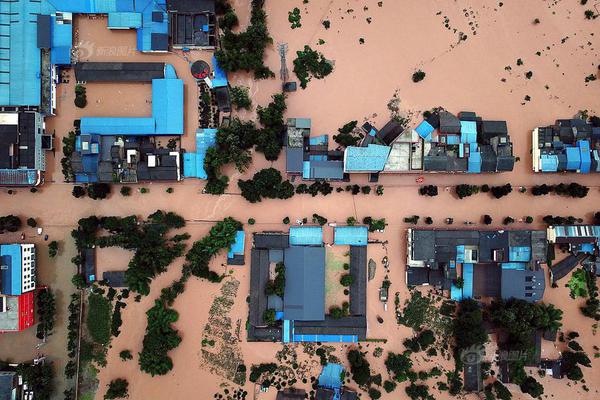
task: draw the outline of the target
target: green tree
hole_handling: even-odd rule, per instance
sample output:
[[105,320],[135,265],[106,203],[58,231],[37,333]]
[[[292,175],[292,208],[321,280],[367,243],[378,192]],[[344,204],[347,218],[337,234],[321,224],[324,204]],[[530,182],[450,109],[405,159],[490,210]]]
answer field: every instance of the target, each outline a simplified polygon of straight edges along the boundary
[[371,372],[370,365],[368,361],[365,357],[363,353],[356,349],[352,349],[348,351],[347,356],[350,366],[350,372],[352,373],[352,377],[358,386],[363,386],[367,385],[371,377]]
[[114,380],[113,380],[107,385],[108,389],[104,397],[105,400],[113,399],[124,398],[128,397],[128,381],[125,379],[119,378]]
[[542,385],[534,378],[530,376],[528,376],[523,383],[520,384],[520,388],[522,392],[528,394],[534,398],[538,398],[544,393],[544,389]]
[[347,287],[351,286],[354,281],[354,279],[352,275],[347,273],[347,274],[342,275],[340,279],[340,284],[345,287]]
[[421,70],[417,70],[419,71],[414,72],[412,76],[412,81],[415,83],[422,81],[425,78],[426,74],[426,73]]
[[248,110],[252,107],[252,102],[249,95],[249,88],[242,86],[235,86],[230,88],[231,102],[237,110],[244,109]]
[[333,64],[320,53],[312,49],[307,45],[305,45],[304,50],[297,52],[297,57],[293,62],[294,66],[293,70],[300,81],[300,86],[304,89],[306,88],[308,83],[313,77],[316,79],[321,79],[327,76],[333,71]]
[[48,246],[49,256],[51,258],[55,258],[58,253],[58,242],[56,241],[51,241]]

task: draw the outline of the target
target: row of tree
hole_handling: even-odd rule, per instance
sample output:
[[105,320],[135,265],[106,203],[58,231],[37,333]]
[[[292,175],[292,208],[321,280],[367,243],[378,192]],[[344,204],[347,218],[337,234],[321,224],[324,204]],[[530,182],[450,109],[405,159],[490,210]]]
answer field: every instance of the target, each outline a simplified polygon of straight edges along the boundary
[[575,198],[582,198],[586,197],[589,191],[589,187],[578,184],[578,183],[573,182],[568,184],[564,183],[561,183],[557,185],[549,185],[545,184],[539,185],[534,186],[531,191],[534,196],[541,196],[546,195],[550,193],[554,193],[561,196],[567,196]]

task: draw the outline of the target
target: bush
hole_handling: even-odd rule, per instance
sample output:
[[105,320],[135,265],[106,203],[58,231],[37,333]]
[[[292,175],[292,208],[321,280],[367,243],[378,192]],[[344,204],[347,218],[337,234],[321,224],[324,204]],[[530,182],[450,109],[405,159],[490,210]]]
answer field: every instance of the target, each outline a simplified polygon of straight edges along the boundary
[[311,49],[310,46],[306,45],[305,46],[303,51],[297,51],[297,57],[293,62],[294,66],[293,70],[300,81],[300,86],[304,89],[306,88],[308,83],[311,79],[313,77],[317,79],[321,79],[327,76],[333,71],[333,64],[320,53]]
[[170,194],[174,193],[174,189],[171,187],[170,187],[166,189],[166,193]]
[[421,70],[417,70],[419,71],[414,72],[412,76],[412,81],[415,83],[422,81],[425,78],[426,74],[426,73]]
[[370,388],[368,392],[370,398],[376,400],[381,398],[381,392],[378,390],[374,388]]
[[492,195],[497,199],[499,199],[511,193],[513,189],[510,183],[508,183],[502,186],[493,186],[491,189]]
[[133,359],[133,356],[130,350],[126,349],[124,350],[122,350],[119,354],[120,359],[123,361],[125,361]]
[[87,98],[85,94],[81,95],[77,95],[74,100],[74,105],[79,108],[85,108],[87,105]]
[[382,196],[384,192],[384,187],[381,185],[377,185],[376,188],[376,195],[378,196]]
[[232,105],[234,105],[237,110],[244,109],[248,110],[251,108],[252,102],[249,95],[249,90],[247,87],[239,86],[235,86],[230,89],[231,101]]
[[364,194],[369,194],[371,191],[371,187],[369,186],[364,186],[361,188],[361,192]]
[[312,222],[315,223],[319,224],[320,226],[324,226],[328,222],[327,218],[321,216],[315,213],[312,217]]
[[422,186],[419,190],[419,194],[423,196],[427,196],[434,197],[438,195],[438,187],[434,185],[425,185],[427,186]]
[[37,226],[37,222],[36,222],[35,218],[29,217],[26,222],[29,227],[35,228]]
[[383,387],[386,392],[386,393],[390,393],[394,391],[396,389],[397,385],[397,383],[392,381],[387,380],[383,382]]
[[88,186],[88,197],[94,200],[105,199],[111,192],[111,186],[106,183],[93,183]]
[[74,186],[72,190],[72,193],[73,197],[78,198],[80,198],[86,195],[86,191],[84,187],[80,186]]
[[354,226],[358,222],[355,217],[352,216],[347,218],[346,223],[349,226]]
[[120,189],[120,193],[121,195],[126,197],[131,195],[131,187],[127,186],[122,186]]
[[58,253],[58,242],[56,241],[51,241],[48,246],[49,256],[50,258],[54,258]]
[[108,389],[104,397],[105,400],[113,399],[124,398],[128,397],[128,381],[124,379],[119,378],[111,381],[108,385]]
[[530,216],[526,216],[525,219],[524,219],[527,224],[529,224],[533,223],[534,220],[533,217]]
[[485,225],[489,225],[492,224],[493,220],[491,216],[486,214],[486,215],[483,216],[483,222]]
[[256,222],[257,221],[253,218],[249,218],[247,222],[248,222],[249,225],[254,225]]
[[352,275],[350,274],[345,274],[341,276],[340,280],[340,284],[345,287],[347,287],[351,286],[354,281],[354,279]]
[[504,218],[503,223],[504,225],[508,225],[513,223],[515,222],[514,218],[513,218],[509,216]]

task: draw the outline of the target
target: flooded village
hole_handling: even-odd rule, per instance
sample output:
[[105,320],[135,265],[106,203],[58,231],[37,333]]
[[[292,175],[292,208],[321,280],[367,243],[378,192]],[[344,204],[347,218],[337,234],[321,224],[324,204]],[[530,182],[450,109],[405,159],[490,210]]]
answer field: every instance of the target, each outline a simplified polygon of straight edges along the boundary
[[0,399],[316,399],[593,399],[600,398],[598,322],[600,318],[597,277],[600,272],[600,125],[598,23],[600,3],[576,0],[485,1],[299,0],[40,0],[0,1],[2,56],[0,67]]

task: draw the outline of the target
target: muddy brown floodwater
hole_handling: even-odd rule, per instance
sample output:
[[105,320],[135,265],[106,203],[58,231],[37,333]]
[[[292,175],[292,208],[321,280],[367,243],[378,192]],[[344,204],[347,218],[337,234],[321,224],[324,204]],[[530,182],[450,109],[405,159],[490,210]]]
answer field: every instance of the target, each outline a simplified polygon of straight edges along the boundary
[[[440,105],[451,111],[474,110],[485,119],[506,119],[519,161],[511,173],[492,175],[427,175],[424,183],[440,185],[440,196],[432,198],[419,197],[414,175],[383,175],[379,182],[385,186],[384,196],[336,194],[325,197],[296,196],[284,202],[271,200],[249,205],[239,194],[236,181],[270,165],[284,170],[284,156],[272,164],[256,153],[252,167],[244,175],[225,167],[232,180],[227,194],[216,197],[201,194],[203,183],[192,179],[176,184],[143,184],[151,191],[146,195],[134,190],[130,197],[122,197],[116,192],[105,202],[71,197],[72,185],[63,183],[60,165],[62,145],[58,144],[55,156],[49,155],[46,185],[36,194],[20,189],[12,196],[0,191],[1,213],[37,217],[50,236],[64,244],[60,257],[52,261],[43,255],[39,261],[39,281],[57,290],[59,311],[56,332],[40,351],[56,362],[59,384],[56,399],[62,398],[66,313],[74,268],[69,261],[75,249],[69,234],[79,218],[91,215],[147,215],[158,209],[173,210],[188,220],[187,230],[195,241],[207,233],[213,222],[230,215],[245,223],[252,216],[258,223],[246,227],[248,238],[255,231],[288,229],[281,222],[286,215],[293,221],[317,213],[342,224],[348,216],[385,218],[389,224],[384,233],[371,234],[371,238],[389,241],[385,249],[379,244],[368,245],[368,256],[378,263],[375,277],[368,285],[368,338],[387,338],[387,343],[364,343],[363,350],[403,351],[402,341],[413,333],[407,328],[396,324],[392,295],[398,292],[402,302],[408,297],[404,275],[406,226],[402,218],[413,215],[432,216],[435,227],[444,227],[443,218],[454,217],[457,229],[465,221],[473,221],[477,229],[482,214],[491,214],[497,227],[505,216],[533,216],[536,222],[526,227],[543,228],[540,218],[547,214],[589,217],[600,208],[598,176],[535,175],[531,172],[530,135],[532,128],[574,115],[579,110],[600,111],[599,82],[585,83],[584,78],[598,69],[598,20],[585,20],[578,0],[545,1],[433,0],[309,0],[267,0],[268,25],[275,44],[267,50],[266,64],[278,75],[280,64],[276,44],[288,43],[287,65],[291,72],[295,52],[307,44],[335,62],[335,71],[324,80],[312,80],[306,89],[288,95],[286,117],[311,117],[314,135],[331,134],[349,120],[369,121],[380,127],[390,118],[387,103],[397,91],[402,112],[417,119],[421,112]],[[210,399],[231,383],[202,367],[202,341],[209,308],[222,287],[192,278],[174,306],[181,316],[175,325],[184,341],[170,355],[175,363],[172,372],[157,378],[140,372],[137,361],[146,325],[145,313],[163,288],[180,275],[182,260],[177,260],[167,272],[153,281],[151,293],[137,303],[130,298],[122,316],[122,334],[112,341],[107,367],[99,372],[100,386],[96,399],[102,399],[108,381],[122,376],[130,381],[130,399]],[[198,51],[148,55],[135,52],[135,32],[107,31],[106,21],[77,17],[75,27],[82,61],[157,61],[171,63],[185,82],[185,131],[181,147],[193,150],[198,119],[196,86],[188,62],[199,59],[210,61],[211,53]],[[58,143],[80,116],[147,115],[151,111],[151,86],[136,84],[88,84],[88,107],[78,110],[74,105],[74,71],[70,71],[70,82],[58,87],[58,116],[47,119],[47,129],[56,133]],[[564,379],[540,378],[535,370],[529,371],[544,384],[546,394],[553,398],[599,399],[598,360],[592,357],[599,337],[592,331],[592,321],[579,313],[580,300],[572,300],[561,283],[557,289],[547,288],[544,299],[564,310],[564,331],[578,330],[580,343],[592,360],[593,368],[583,368],[588,392]],[[575,180],[592,188],[586,199],[572,200],[549,195],[541,199],[517,192],[497,201],[482,193],[460,201],[443,188],[457,183],[530,185]],[[229,316],[233,326],[241,322],[239,349],[246,365],[272,361],[281,344],[245,342],[249,267],[232,267],[231,277],[240,283]],[[20,335],[0,335],[0,355],[17,360],[30,358],[37,354],[34,329]],[[253,81],[248,73],[230,75],[231,84],[249,86],[254,105],[264,104],[281,88],[281,80]],[[97,262],[101,270],[121,269],[128,263],[128,252],[114,249],[100,250]],[[390,258],[390,299],[386,312],[377,295],[385,274],[380,262],[385,254]],[[440,357],[428,362],[416,355],[415,368],[425,370],[437,364],[450,369],[453,363]],[[244,27],[249,15],[249,0],[231,0]],[[302,28],[292,30],[286,16],[293,7],[300,7]],[[248,382],[244,387],[253,399],[274,400],[274,390],[254,395],[255,387]],[[385,376],[384,357],[369,357],[373,368]],[[222,254],[210,264],[217,272],[227,272]],[[421,68],[427,77],[417,85],[411,81],[412,73]],[[550,355],[563,348],[558,344],[544,343],[544,354]],[[133,361],[122,362],[118,353],[129,348],[135,356]],[[392,394],[383,394],[382,399],[404,398],[403,385]],[[336,345],[335,354],[345,362],[346,345]],[[514,399],[528,398],[512,385]],[[254,111],[237,114],[244,119],[254,119]],[[449,398],[446,393],[431,390],[437,399]],[[356,176],[352,181],[366,183],[367,176]],[[173,195],[164,192],[169,185],[175,188]],[[330,20],[330,29],[323,28],[323,20]],[[19,239],[4,235],[3,242]],[[528,71],[534,72],[531,80],[524,77]],[[524,223],[515,223],[514,228],[526,228]],[[247,262],[251,244],[246,242]]]

